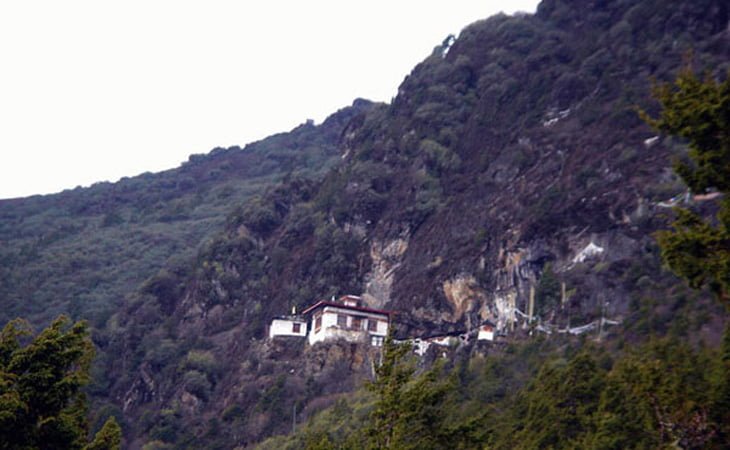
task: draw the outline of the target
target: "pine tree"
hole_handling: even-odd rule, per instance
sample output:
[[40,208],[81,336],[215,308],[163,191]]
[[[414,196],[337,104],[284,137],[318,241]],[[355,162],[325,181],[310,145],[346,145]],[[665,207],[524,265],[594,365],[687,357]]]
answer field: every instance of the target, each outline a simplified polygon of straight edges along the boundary
[[521,430],[514,437],[522,448],[580,448],[586,434],[592,432],[592,415],[598,407],[599,397],[604,385],[604,373],[589,352],[583,352],[572,359],[566,364],[545,364],[532,384],[524,393],[523,397],[517,401],[524,404],[514,406],[524,410],[525,414],[517,428]]
[[384,343],[382,362],[376,369],[376,379],[367,386],[376,396],[376,404],[365,431],[368,439],[369,447],[375,449],[416,449],[423,450],[453,448],[448,439],[449,434],[444,423],[443,401],[448,393],[453,387],[450,381],[439,378],[441,366],[437,364],[429,371],[414,377],[415,368],[408,358],[413,348],[407,344],[396,344],[389,336]]
[[367,385],[368,389],[376,395],[376,404],[370,418],[369,426],[366,431],[372,447],[383,449],[390,448],[397,435],[398,429],[402,421],[402,404],[405,387],[415,371],[414,367],[403,360],[410,352],[410,346],[395,343],[389,335],[385,340],[382,351],[382,360],[380,364],[375,370],[375,380]]
[[730,323],[725,328],[718,367],[716,373],[714,394],[713,396],[711,409],[712,419],[718,424],[717,437],[717,442],[722,446],[730,449]]
[[[676,161],[675,170],[694,193],[705,193],[713,189],[724,195],[714,220],[708,221],[695,212],[680,208],[675,209],[678,216],[673,225],[673,230],[658,233],[658,239],[664,261],[674,272],[686,279],[693,289],[708,285],[724,305],[730,309],[730,71],[722,83],[708,76],[701,80],[690,69],[685,69],[679,75],[673,85],[665,84],[655,88],[654,97],[660,102],[662,109],[659,117],[654,119],[643,113],[644,119],[658,130],[687,140],[689,147],[689,161]],[[725,331],[710,407],[710,420],[717,424],[715,440],[721,447],[730,446],[730,330],[729,324]],[[696,438],[705,439],[709,432],[699,428],[696,419],[686,428],[691,429]]]
[[707,284],[724,304],[730,308],[730,197],[730,93],[730,75],[721,83],[708,76],[701,80],[690,69],[684,69],[673,84],[665,84],[655,87],[654,96],[661,104],[662,110],[658,118],[654,119],[642,112],[643,119],[658,130],[687,140],[689,148],[689,161],[675,161],[675,170],[696,195],[715,189],[724,195],[716,220],[709,222],[690,210],[677,208],[678,219],[673,223],[673,230],[657,233],[663,259],[673,271],[688,281],[691,287],[698,288]]
[[112,415],[104,424],[97,434],[95,436],[92,442],[86,446],[84,450],[119,450],[121,447],[121,429],[116,420]]
[[[94,351],[85,322],[72,323],[62,315],[23,347],[20,341],[32,334],[27,322],[17,319],[7,324],[0,334],[0,449],[80,449],[86,446],[88,430],[86,398],[80,390],[89,380],[89,369]],[[115,422],[111,421],[102,429],[105,442],[117,442],[121,440],[121,432]],[[104,447],[100,444],[93,448],[119,448],[112,446]]]

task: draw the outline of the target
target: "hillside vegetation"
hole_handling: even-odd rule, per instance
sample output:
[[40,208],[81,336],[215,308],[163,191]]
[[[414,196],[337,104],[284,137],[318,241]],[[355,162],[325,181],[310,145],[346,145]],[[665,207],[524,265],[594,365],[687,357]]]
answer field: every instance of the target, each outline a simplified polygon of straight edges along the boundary
[[89,320],[98,327],[103,327],[106,321],[145,280],[164,267],[174,271],[184,270],[202,242],[220,229],[233,209],[247,199],[260,195],[287,175],[318,179],[339,159],[336,144],[344,127],[352,117],[369,107],[369,102],[357,101],[354,107],[343,109],[318,126],[308,123],[293,130],[241,148],[216,149],[205,155],[192,155],[181,167],[156,174],[148,173],[114,183],[98,183],[89,188],[79,188],[52,195],[0,201],[0,297],[3,301],[0,317],[2,323],[21,315],[37,325],[46,325],[61,313]]

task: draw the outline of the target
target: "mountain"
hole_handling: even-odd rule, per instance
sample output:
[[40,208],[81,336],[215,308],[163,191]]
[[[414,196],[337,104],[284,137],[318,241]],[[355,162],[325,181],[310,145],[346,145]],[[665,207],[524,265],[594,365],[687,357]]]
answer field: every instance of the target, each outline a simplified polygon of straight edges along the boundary
[[[528,341],[538,335],[559,341],[558,330],[579,334],[589,329],[614,346],[643,342],[650,336],[674,335],[689,342],[717,346],[725,318],[708,293],[691,291],[662,268],[652,233],[666,227],[671,205],[683,198],[711,211],[712,203],[691,194],[671,169],[671,158],[687,156],[684,143],[657,134],[638,117],[637,108],[656,113],[650,93],[652,82],[671,81],[684,64],[723,78],[730,68],[730,11],[725,1],[544,0],[535,14],[498,15],[466,27],[456,39],[449,37],[406,77],[391,105],[357,101],[316,127],[309,124],[240,149],[221,150],[195,157],[179,169],[55,195],[0,203],[2,234],[2,298],[11,306],[4,317],[25,314],[40,324],[62,311],[93,320],[99,353],[92,391],[98,410],[119,415],[131,449],[150,441],[183,448],[246,446],[291,429],[293,415],[302,420],[331,405],[369,378],[376,355],[371,349],[340,343],[308,347],[299,341],[268,341],[264,330],[273,317],[333,295],[358,294],[369,306],[396,311],[395,338],[424,338],[473,332],[488,319],[506,342]],[[527,383],[536,363],[514,382]],[[526,324],[531,308],[539,327]],[[469,345],[462,355],[484,350]]]
[[105,182],[52,195],[0,201],[0,297],[3,303],[0,319],[3,323],[17,316],[25,317],[38,326],[46,325],[60,313],[90,320],[98,327],[102,327],[109,317],[142,282],[163,267],[178,268],[193,257],[199,244],[220,229],[231,210],[246,199],[262,194],[268,186],[288,176],[319,179],[339,158],[336,146],[343,128],[354,117],[372,107],[368,101],[356,100],[353,106],[339,111],[317,126],[308,122],[287,133],[278,134],[244,147],[218,148],[205,155],[193,155],[178,168],[155,174],[148,173],[111,183]]

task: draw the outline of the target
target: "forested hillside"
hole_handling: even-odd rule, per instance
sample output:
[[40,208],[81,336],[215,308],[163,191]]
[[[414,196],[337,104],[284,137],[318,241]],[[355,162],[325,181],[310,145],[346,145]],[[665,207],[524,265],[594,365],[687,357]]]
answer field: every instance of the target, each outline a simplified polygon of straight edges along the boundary
[[179,168],[155,174],[148,173],[111,183],[98,183],[88,188],[79,188],[52,195],[0,201],[0,296],[3,300],[0,319],[3,323],[21,315],[37,325],[46,325],[61,313],[90,320],[98,327],[103,327],[107,319],[142,282],[163,267],[176,271],[188,265],[199,244],[219,230],[233,209],[248,198],[259,195],[286,176],[297,176],[314,179],[321,177],[339,158],[336,146],[343,128],[352,118],[370,107],[369,101],[357,100],[354,106],[335,113],[321,125],[303,124],[290,132],[273,136],[245,147],[218,148],[205,155],[193,155]]
[[[318,126],[308,124],[241,149],[221,150],[193,158],[179,169],[51,196],[0,202],[2,300],[6,319],[22,314],[41,324],[63,311],[92,320],[99,353],[93,373],[94,417],[118,416],[129,448],[244,448],[299,427],[300,433],[266,442],[267,447],[425,448],[417,435],[432,437],[433,448],[559,448],[657,448],[677,442],[684,448],[722,447],[723,431],[717,428],[726,365],[721,344],[727,313],[704,278],[689,285],[663,267],[655,232],[668,228],[678,204],[709,218],[717,211],[722,185],[686,183],[672,168],[672,160],[692,157],[684,134],[644,121],[662,111],[651,84],[673,81],[684,67],[722,81],[730,68],[730,11],[721,0],[544,0],[535,14],[499,15],[475,23],[445,40],[404,79],[391,105],[358,101]],[[406,373],[389,400],[377,383],[389,375],[375,368],[385,357],[376,349],[341,342],[311,346],[297,340],[268,340],[265,328],[273,317],[340,293],[361,295],[368,306],[395,311],[394,339],[402,340],[474,333],[485,320],[496,325],[497,340],[433,348],[417,359],[396,348],[392,363]],[[388,436],[378,435],[378,421],[392,412],[399,427]]]

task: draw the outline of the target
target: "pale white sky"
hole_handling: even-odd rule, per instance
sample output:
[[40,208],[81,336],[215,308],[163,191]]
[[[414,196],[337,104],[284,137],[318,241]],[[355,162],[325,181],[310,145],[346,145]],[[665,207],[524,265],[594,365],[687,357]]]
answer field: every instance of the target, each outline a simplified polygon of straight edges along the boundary
[[194,1],[182,0],[26,0],[0,2],[0,199],[45,193],[176,167],[192,153],[205,153],[217,146],[243,145],[280,131],[287,131],[310,118],[318,122],[358,97],[390,102],[405,75],[450,33],[457,34],[466,25],[501,11],[535,11],[538,0],[486,0],[478,1],[384,0],[356,1],[340,0]]

